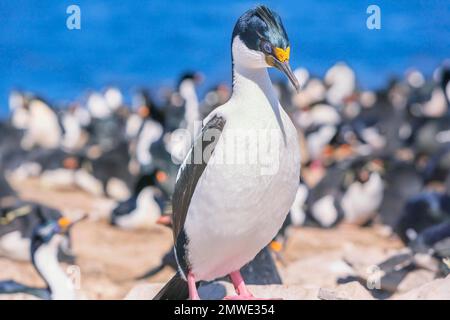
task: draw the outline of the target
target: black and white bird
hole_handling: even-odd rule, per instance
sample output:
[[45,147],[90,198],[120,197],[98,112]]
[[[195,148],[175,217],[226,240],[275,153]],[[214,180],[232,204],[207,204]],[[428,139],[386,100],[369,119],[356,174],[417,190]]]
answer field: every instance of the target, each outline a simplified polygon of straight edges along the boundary
[[58,249],[64,240],[67,233],[76,221],[71,221],[64,217],[57,220],[51,220],[46,223],[38,225],[33,231],[31,239],[31,247],[30,249],[33,265],[46,284],[46,288],[35,288],[10,280],[0,281],[0,294],[26,293],[42,299],[63,300],[70,300],[78,298],[75,286],[64,271],[59,264],[58,255]]
[[409,246],[413,252],[418,253],[426,254],[435,258],[436,258],[439,266],[439,271],[440,275],[446,277],[450,272],[450,220],[448,220],[429,227],[420,232],[414,240],[409,243]]
[[59,147],[62,137],[62,126],[56,110],[46,101],[42,98],[37,96],[29,96],[27,100],[26,109],[28,115],[26,123],[26,129],[21,144],[22,147],[29,150],[35,147],[40,147],[46,149],[53,149]]
[[363,225],[369,222],[375,215],[382,201],[384,185],[380,174],[382,167],[378,159],[374,159],[362,157],[337,162],[327,169],[327,173],[311,191],[308,198],[308,213],[315,222],[322,227],[328,228],[334,226],[339,222],[344,221],[350,224]]
[[395,159],[387,161],[386,166],[386,170],[383,179],[385,185],[382,202],[379,209],[380,221],[394,229],[403,212],[404,207],[409,200],[421,192],[424,186],[423,182],[423,178],[416,165],[409,161],[399,161]]
[[[37,227],[62,218],[61,213],[57,210],[34,203],[30,202],[25,202],[15,198],[14,202],[0,207],[0,256],[19,261],[31,261],[30,248],[32,240],[33,232]],[[71,243],[69,231],[67,232],[58,249],[58,258],[62,261],[70,263],[74,263],[74,257],[71,251]]]
[[201,120],[200,117],[199,103],[196,91],[196,86],[201,80],[201,75],[197,73],[190,73],[190,72],[183,75],[178,85],[179,93],[184,100],[185,113],[184,118],[185,123],[184,124],[187,130],[195,135],[198,133],[198,129],[195,126],[195,122]]
[[405,243],[409,243],[410,241],[414,241],[423,230],[437,224],[450,221],[450,196],[444,193],[430,192],[422,192],[409,199],[406,203],[396,223],[394,230]]
[[[282,225],[296,196],[300,174],[300,155],[296,129],[280,104],[266,69],[273,66],[284,72],[298,91],[299,85],[289,65],[290,44],[279,15],[264,6],[259,6],[246,12],[238,19],[232,35],[233,91],[229,101],[216,109],[204,119],[202,130],[180,168],[173,197],[173,226],[176,255],[179,271],[153,299],[199,299],[196,284],[200,281],[210,281],[230,274],[237,296],[224,297],[230,299],[250,299],[254,296],[248,291],[239,270],[256,256],[275,236]],[[257,155],[257,162],[250,157]],[[259,139],[251,139],[256,135]]]
[[0,124],[0,133],[2,137],[7,137],[0,142],[0,165],[2,165],[4,170],[20,179],[37,175],[41,172],[42,167],[39,161],[43,153],[52,153],[59,147],[63,133],[62,126],[56,109],[43,99],[35,95],[16,91],[12,91],[9,100],[11,116],[8,122]]
[[116,200],[121,201],[128,199],[131,195],[131,191],[135,178],[129,170],[127,165],[130,161],[130,155],[128,151],[128,145],[125,141],[121,141],[112,149],[104,152],[100,152],[99,156],[92,157],[89,151],[84,155],[73,157],[73,166],[76,170],[74,175],[75,185],[80,188],[96,196],[107,196]]
[[166,172],[162,170],[156,170],[150,174],[141,176],[136,185],[133,195],[128,199],[119,203],[111,212],[110,223],[120,228],[130,230],[146,228],[154,226],[162,216],[168,202],[168,195],[164,190],[164,183],[168,180],[168,176]]

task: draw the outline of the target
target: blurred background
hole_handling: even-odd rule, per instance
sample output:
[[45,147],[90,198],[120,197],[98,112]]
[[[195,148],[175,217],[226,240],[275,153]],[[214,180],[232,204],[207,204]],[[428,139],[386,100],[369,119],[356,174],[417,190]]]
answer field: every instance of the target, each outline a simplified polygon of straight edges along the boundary
[[[252,1],[121,1],[15,1],[0,2],[0,271],[0,299],[66,299],[81,298],[96,299],[149,298],[176,270],[171,231],[171,200],[178,166],[192,143],[193,124],[227,101],[231,93],[231,32],[239,15],[259,3]],[[286,284],[289,298],[304,299],[364,298],[373,299],[432,297],[450,299],[450,156],[450,7],[448,1],[299,1],[261,1],[280,14],[291,42],[291,65],[303,88],[298,94],[278,71],[269,71],[281,103],[296,126],[302,155],[302,167],[296,199],[280,232],[244,271],[244,279],[270,293],[276,284]],[[66,7],[74,4],[81,8],[81,30],[68,30]],[[381,10],[381,30],[367,29],[367,7],[375,3]],[[382,272],[373,280],[373,270]]]
[[[1,50],[0,81],[0,113],[5,116],[8,91],[16,87],[44,93],[54,100],[65,102],[78,98],[88,88],[99,89],[108,84],[114,84],[126,91],[136,86],[147,86],[156,89],[164,85],[175,85],[178,75],[186,70],[194,69],[205,73],[206,80],[199,89],[204,90],[220,81],[230,83],[230,45],[231,31],[238,16],[257,2],[251,1],[196,1],[195,5],[186,1],[134,1],[130,3],[115,1],[39,1],[18,0],[13,2],[3,1],[0,5],[2,24],[0,35]],[[445,0],[377,1],[382,13],[382,30],[368,30],[366,26],[366,9],[373,1],[360,0],[351,2],[329,0],[325,2],[284,0],[263,2],[281,14],[292,43],[292,67],[303,66],[320,76],[337,61],[345,61],[358,73],[358,83],[365,88],[379,88],[392,75],[401,75],[408,67],[416,66],[428,76],[447,55],[450,38],[450,8]],[[70,31],[66,27],[66,8],[73,3],[79,5],[81,10],[81,30]]]

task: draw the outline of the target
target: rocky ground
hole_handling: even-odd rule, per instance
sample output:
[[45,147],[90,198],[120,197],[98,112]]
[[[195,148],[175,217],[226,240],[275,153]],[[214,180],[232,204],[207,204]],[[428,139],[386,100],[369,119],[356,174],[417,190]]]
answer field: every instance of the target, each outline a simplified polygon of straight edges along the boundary
[[[388,277],[383,277],[381,282],[373,277],[376,265],[404,249],[400,241],[394,237],[388,235],[385,229],[380,226],[361,228],[343,225],[336,229],[324,230],[312,228],[301,228],[292,230],[282,258],[277,263],[284,284],[280,286],[252,286],[253,293],[262,297],[275,297],[287,299],[374,299],[433,298],[450,299],[450,278],[434,280],[434,271],[425,269],[396,271]],[[74,190],[55,191],[43,188],[36,180],[14,185],[23,198],[36,201],[59,208],[69,215],[87,212],[90,218],[76,225],[73,230],[73,245],[79,269],[67,266],[67,271],[79,280],[81,297],[88,299],[150,299],[166,280],[172,276],[173,271],[167,268],[155,276],[144,281],[138,281],[134,279],[159,263],[161,257],[172,245],[171,231],[163,227],[155,227],[149,230],[123,231],[112,227],[104,220],[111,205],[110,200],[94,198],[82,192]],[[13,279],[31,286],[42,286],[43,283],[30,264],[11,261],[0,257],[0,280]],[[224,282],[218,282],[202,288],[200,293],[203,298],[220,298],[232,291],[231,285]],[[0,299],[27,299],[32,297],[20,294],[0,296]],[[371,287],[380,287],[385,290],[367,290]]]

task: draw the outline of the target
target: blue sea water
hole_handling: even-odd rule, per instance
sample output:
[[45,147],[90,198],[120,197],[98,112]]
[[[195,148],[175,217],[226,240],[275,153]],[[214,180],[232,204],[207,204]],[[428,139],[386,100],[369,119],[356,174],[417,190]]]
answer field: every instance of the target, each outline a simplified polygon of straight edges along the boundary
[[[199,70],[206,76],[202,90],[220,81],[230,83],[230,37],[236,18],[247,9],[259,3],[267,4],[281,15],[291,41],[291,63],[293,67],[303,66],[320,76],[336,61],[344,60],[357,70],[359,84],[364,87],[380,87],[393,74],[402,74],[407,67],[415,66],[429,74],[445,58],[450,57],[450,2],[446,0],[321,0],[236,1],[228,0],[149,0],[145,1],[89,0],[0,0],[0,114],[6,115],[8,92],[13,88],[20,88],[37,92],[55,102],[65,102],[78,98],[88,89],[99,89],[108,84],[115,84],[127,91],[139,86],[157,88],[163,85],[173,85],[181,72],[187,70]],[[66,8],[74,3],[81,8],[81,30],[68,30],[66,26]],[[366,28],[367,8],[371,3],[381,7],[381,30],[370,30]]]

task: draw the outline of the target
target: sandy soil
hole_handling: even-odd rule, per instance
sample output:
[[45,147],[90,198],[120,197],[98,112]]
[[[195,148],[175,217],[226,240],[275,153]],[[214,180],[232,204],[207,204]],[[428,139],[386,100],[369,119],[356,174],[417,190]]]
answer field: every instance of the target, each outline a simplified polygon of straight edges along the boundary
[[[24,199],[36,201],[59,209],[68,215],[83,213],[88,213],[90,218],[75,226],[72,234],[74,251],[77,257],[77,264],[81,273],[79,280],[82,297],[89,299],[121,299],[139,282],[134,279],[152,267],[158,265],[163,254],[171,247],[172,239],[171,231],[167,228],[156,226],[150,230],[128,231],[120,230],[109,225],[105,218],[112,203],[106,199],[94,198],[87,194],[76,190],[57,191],[43,188],[37,181],[28,181],[14,185]],[[350,245],[360,248],[376,247],[387,250],[401,248],[400,241],[385,236],[382,229],[377,227],[367,228],[358,228],[347,226],[343,226],[337,229],[325,230],[309,228],[301,228],[292,231],[284,253],[284,264],[278,263],[281,274],[292,262],[316,256],[325,253],[341,251]],[[33,286],[42,286],[43,282],[29,263],[11,261],[0,257],[0,280],[11,279]],[[171,269],[165,269],[157,275],[145,281],[150,282],[163,282],[170,278],[173,273]],[[30,297],[20,294],[0,296],[0,299],[21,299]],[[69,273],[74,270],[69,268]]]

